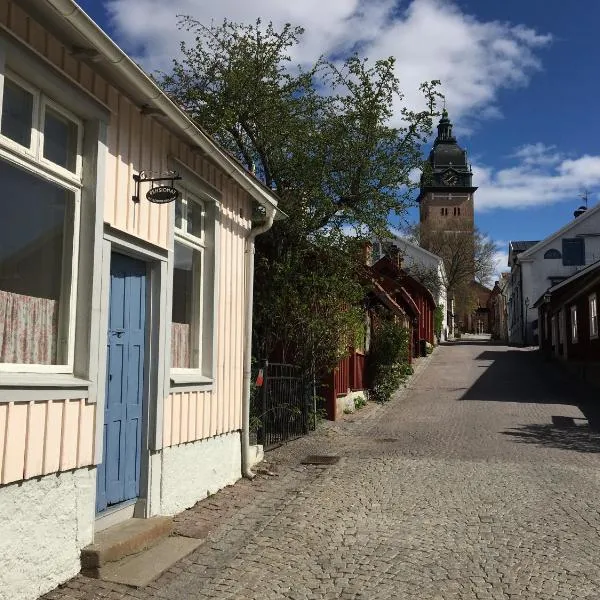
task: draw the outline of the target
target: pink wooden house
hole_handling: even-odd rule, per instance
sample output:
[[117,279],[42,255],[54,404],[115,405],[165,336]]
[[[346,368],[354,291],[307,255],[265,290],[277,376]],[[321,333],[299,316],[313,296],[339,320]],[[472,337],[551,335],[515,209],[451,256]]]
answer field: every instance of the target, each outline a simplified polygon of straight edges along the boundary
[[[80,571],[80,553],[104,527],[131,519],[174,514],[249,472],[246,402],[249,388],[248,333],[251,323],[253,239],[278,217],[277,198],[213,143],[71,0],[0,0],[0,339],[0,596],[16,600],[37,597]],[[147,200],[149,188],[174,185],[178,199],[164,205]],[[264,207],[266,222],[253,229],[251,219],[256,202]],[[174,181],[138,182],[139,178],[171,177]]]

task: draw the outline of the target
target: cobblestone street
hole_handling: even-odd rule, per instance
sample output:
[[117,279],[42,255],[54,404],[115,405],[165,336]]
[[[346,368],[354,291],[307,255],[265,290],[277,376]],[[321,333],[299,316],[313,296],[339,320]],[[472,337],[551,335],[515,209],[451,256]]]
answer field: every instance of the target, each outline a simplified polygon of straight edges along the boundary
[[[412,599],[435,600],[466,599],[600,599],[600,442],[575,402],[599,400],[582,387],[568,387],[563,375],[532,351],[473,341],[440,346],[421,366],[407,388],[386,406],[370,405],[334,424],[326,424],[314,434],[267,453],[267,466],[253,482],[243,481],[176,517],[178,534],[206,538],[204,544],[147,588],[137,590],[79,577],[44,598],[65,600],[77,598],[246,599]],[[332,465],[301,465],[302,457],[315,454],[338,455],[341,461]]]

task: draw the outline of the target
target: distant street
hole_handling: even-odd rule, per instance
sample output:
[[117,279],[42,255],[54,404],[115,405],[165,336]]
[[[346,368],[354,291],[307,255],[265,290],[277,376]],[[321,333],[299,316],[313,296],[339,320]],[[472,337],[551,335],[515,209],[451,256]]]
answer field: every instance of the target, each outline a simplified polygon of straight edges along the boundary
[[[264,471],[252,483],[243,481],[178,517],[178,533],[195,537],[209,535],[205,544],[148,588],[132,591],[124,587],[80,578],[46,598],[159,598],[176,600],[207,599],[369,599],[475,600],[600,598],[600,441],[574,402],[587,391],[567,385],[563,375],[533,352],[472,340],[441,346],[419,371],[409,387],[386,406],[370,405],[339,423],[327,424],[314,434],[266,454],[273,476]],[[337,465],[300,465],[302,457],[316,454],[341,456]]]

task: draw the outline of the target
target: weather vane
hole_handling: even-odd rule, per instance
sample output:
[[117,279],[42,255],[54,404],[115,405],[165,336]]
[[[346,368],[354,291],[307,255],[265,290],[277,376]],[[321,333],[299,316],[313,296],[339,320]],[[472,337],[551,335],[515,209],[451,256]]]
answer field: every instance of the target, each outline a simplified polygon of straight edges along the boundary
[[584,200],[586,209],[588,208],[588,198],[589,194],[588,190],[584,188],[582,192],[579,197]]

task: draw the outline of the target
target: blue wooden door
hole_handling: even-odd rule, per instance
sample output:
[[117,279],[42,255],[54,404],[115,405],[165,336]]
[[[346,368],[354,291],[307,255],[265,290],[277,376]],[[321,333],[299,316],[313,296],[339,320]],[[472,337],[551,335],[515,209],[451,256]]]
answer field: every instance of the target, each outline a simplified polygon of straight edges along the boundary
[[146,263],[113,252],[111,264],[108,337],[107,342],[106,396],[105,401],[103,462],[98,468],[96,509],[99,513],[111,505],[135,498],[139,495],[143,413],[146,294]]

